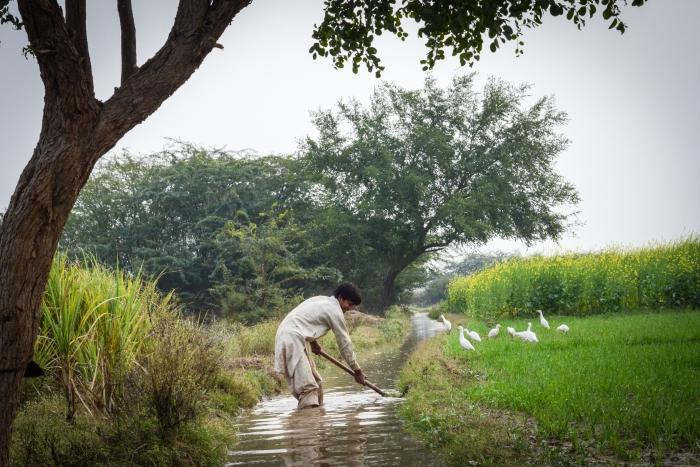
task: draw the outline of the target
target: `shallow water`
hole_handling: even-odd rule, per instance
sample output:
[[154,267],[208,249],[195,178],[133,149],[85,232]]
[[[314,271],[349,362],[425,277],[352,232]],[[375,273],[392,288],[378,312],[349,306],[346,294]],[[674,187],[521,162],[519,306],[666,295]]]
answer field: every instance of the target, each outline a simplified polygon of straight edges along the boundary
[[[400,399],[382,397],[370,390],[357,385],[351,377],[334,367],[330,366],[320,371],[324,379],[324,403],[323,407],[296,411],[297,402],[293,397],[285,395],[263,401],[238,419],[239,441],[229,453],[229,462],[225,465],[367,465],[396,466],[415,465],[428,466],[443,465],[420,442],[402,430],[402,423],[395,413]],[[377,353],[360,362],[369,380],[383,388],[395,388],[399,370],[408,355],[418,342],[442,331],[442,324],[429,319],[424,312],[413,315],[411,334],[401,349],[388,353]]]

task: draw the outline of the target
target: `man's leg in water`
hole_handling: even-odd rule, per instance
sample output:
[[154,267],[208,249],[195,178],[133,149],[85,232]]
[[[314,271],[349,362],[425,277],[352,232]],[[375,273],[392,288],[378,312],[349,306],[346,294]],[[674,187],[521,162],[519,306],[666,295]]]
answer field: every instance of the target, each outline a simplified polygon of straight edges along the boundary
[[292,392],[294,396],[298,401],[298,409],[310,407],[318,407],[322,402],[323,398],[320,386],[320,376],[317,380],[317,374],[312,366],[313,364],[307,352],[306,358],[302,358],[297,365],[295,369],[290,382],[292,387]]

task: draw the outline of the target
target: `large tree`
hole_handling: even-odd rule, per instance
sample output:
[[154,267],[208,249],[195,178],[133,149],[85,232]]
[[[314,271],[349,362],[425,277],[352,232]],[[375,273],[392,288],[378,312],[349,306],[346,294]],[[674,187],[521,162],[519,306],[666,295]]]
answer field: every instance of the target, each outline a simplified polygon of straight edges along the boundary
[[497,236],[531,241],[558,237],[567,226],[567,215],[559,209],[577,201],[575,190],[554,172],[554,161],[568,143],[557,131],[567,116],[555,109],[551,98],[541,98],[528,107],[523,104],[528,96],[528,86],[512,86],[492,79],[481,94],[474,91],[473,74],[455,78],[451,87],[443,90],[429,77],[423,90],[413,91],[388,84],[382,85],[373,95],[369,108],[364,108],[356,101],[340,104],[337,110],[319,111],[314,118],[320,137],[306,141],[305,156],[311,171],[317,171],[326,187],[320,201],[345,206],[373,252],[372,262],[383,274],[382,306],[388,306],[393,298],[395,281],[399,274],[419,259],[455,244],[479,244]]
[[[22,173],[3,220],[0,232],[0,466],[7,464],[10,427],[16,409],[22,374],[31,357],[38,326],[40,304],[51,261],[69,212],[97,160],[116,144],[123,135],[150,115],[189,78],[212,49],[221,46],[216,42],[236,16],[251,0],[180,0],[172,29],[163,46],[149,59],[139,66],[137,61],[135,25],[130,0],[116,0],[121,27],[122,63],[121,84],[110,98],[102,102],[95,97],[86,25],[86,0],[65,0],[65,15],[57,0],[17,0],[19,19],[8,7],[11,0],[0,0],[0,23],[23,24],[29,43],[27,49],[37,60],[45,90],[42,129],[32,157]],[[407,17],[421,24],[420,34],[427,39],[428,53],[425,64],[428,68],[451,47],[467,63],[478,57],[486,33],[494,42],[518,40],[522,27],[539,26],[544,14],[564,15],[580,27],[585,15],[592,16],[598,8],[612,26],[620,28],[619,5],[627,0],[461,0],[438,2],[421,0],[360,0],[356,1],[326,0],[324,21],[314,30],[315,42],[311,53],[332,56],[337,67],[350,58],[355,65],[363,61],[377,71],[381,70],[373,43],[374,36],[389,31],[404,36],[401,24]],[[645,0],[632,0],[633,5],[641,5]]]

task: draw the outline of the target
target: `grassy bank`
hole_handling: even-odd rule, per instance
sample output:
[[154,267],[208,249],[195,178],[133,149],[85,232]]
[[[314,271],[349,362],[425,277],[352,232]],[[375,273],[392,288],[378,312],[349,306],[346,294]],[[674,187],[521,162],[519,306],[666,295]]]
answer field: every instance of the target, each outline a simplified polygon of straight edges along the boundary
[[[514,340],[503,333],[499,338],[482,342],[474,353],[463,351],[459,345],[457,332],[433,339],[415,352],[402,372],[401,385],[409,391],[402,413],[411,428],[455,465],[471,460],[486,464],[510,464],[528,462],[543,464],[613,462],[623,461],[660,463],[673,453],[700,455],[700,336],[700,314],[696,311],[668,311],[664,313],[641,313],[564,319],[571,329],[567,336],[535,326],[540,342],[534,345]],[[522,319],[501,322],[520,330],[527,325]],[[484,335],[487,327],[461,319]],[[550,316],[550,324],[559,324],[563,318]],[[453,316],[453,324],[460,324],[460,319]]]
[[639,309],[700,308],[700,241],[696,236],[683,241],[637,250],[610,250],[598,253],[561,255],[508,260],[473,275],[454,279],[448,287],[448,304],[451,311],[485,319],[527,316],[539,308],[545,312],[572,315],[583,315]]

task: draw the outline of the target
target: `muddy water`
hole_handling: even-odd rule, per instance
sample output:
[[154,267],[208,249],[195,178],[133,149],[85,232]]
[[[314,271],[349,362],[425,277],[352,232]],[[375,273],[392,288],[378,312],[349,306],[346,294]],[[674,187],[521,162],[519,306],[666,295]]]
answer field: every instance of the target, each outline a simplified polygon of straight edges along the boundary
[[[371,465],[392,466],[418,465],[425,466],[442,464],[415,439],[402,430],[401,420],[395,414],[400,399],[382,397],[372,391],[356,385],[350,376],[332,367],[321,370],[324,380],[324,403],[323,407],[296,411],[296,399],[289,396],[281,396],[263,401],[239,419],[239,441],[230,452],[228,465]],[[368,378],[380,387],[395,388],[399,370],[408,355],[418,342],[443,330],[441,324],[428,318],[424,312],[413,315],[411,335],[400,350],[373,354],[360,362]]]

